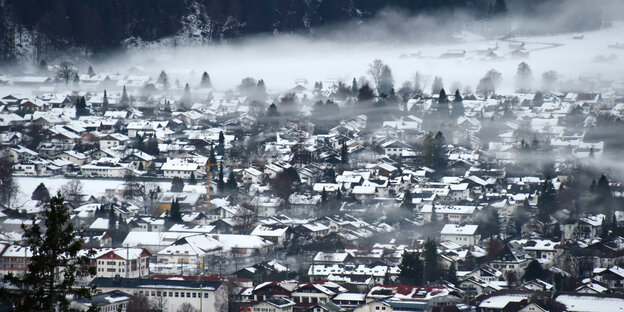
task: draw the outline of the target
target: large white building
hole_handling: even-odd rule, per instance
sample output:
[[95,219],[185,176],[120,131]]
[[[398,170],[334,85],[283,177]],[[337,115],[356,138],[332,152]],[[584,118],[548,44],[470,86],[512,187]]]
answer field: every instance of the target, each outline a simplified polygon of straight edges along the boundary
[[169,311],[177,311],[183,304],[187,303],[191,304],[194,308],[202,312],[226,311],[228,297],[226,291],[227,291],[220,281],[211,281],[171,279],[164,280],[158,279],[122,278],[95,278],[89,285],[96,286],[98,291],[105,292],[117,290],[133,295],[140,295],[144,296],[152,303],[162,304]]
[[480,235],[477,233],[478,225],[463,225],[463,226],[455,224],[446,224],[441,231],[441,239],[444,241],[451,241],[463,246],[473,246],[477,244],[480,239]]

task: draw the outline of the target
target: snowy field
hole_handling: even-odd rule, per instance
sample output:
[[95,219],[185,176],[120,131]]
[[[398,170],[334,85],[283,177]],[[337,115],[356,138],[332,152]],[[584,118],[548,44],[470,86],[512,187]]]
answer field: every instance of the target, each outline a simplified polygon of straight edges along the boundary
[[[343,81],[350,83],[353,77],[365,76],[369,63],[376,58],[380,58],[392,68],[397,87],[407,80],[412,80],[414,73],[418,72],[426,76],[425,85],[428,90],[435,75],[443,77],[447,89],[455,82],[462,86],[469,85],[474,89],[478,81],[489,69],[494,68],[501,72],[504,80],[499,92],[511,92],[517,64],[526,60],[533,70],[536,83],[540,81],[541,74],[548,70],[557,70],[563,81],[589,75],[609,80],[621,80],[624,67],[624,50],[611,48],[610,44],[623,43],[624,23],[616,23],[613,27],[582,33],[583,39],[573,39],[574,34],[565,34],[512,39],[526,42],[525,48],[530,51],[530,57],[526,59],[512,58],[508,41],[487,39],[473,33],[466,32],[456,35],[460,39],[448,44],[415,44],[343,43],[316,40],[312,41],[295,36],[272,38],[241,44],[205,47],[167,49],[149,49],[133,52],[126,56],[98,65],[98,70],[124,73],[132,67],[147,68],[154,78],[161,69],[169,74],[171,81],[178,79],[182,82],[198,83],[202,71],[208,71],[216,88],[223,90],[234,87],[245,77],[263,78],[271,91],[283,91],[294,87],[296,79],[306,79],[310,86],[316,81],[332,82]],[[487,60],[476,51],[498,45],[499,60]],[[450,50],[466,50],[465,58],[443,59],[439,56]],[[609,57],[616,58],[607,64],[594,61],[597,56]]]
[[[19,191],[15,206],[19,206],[28,201],[36,187],[41,183],[44,183],[52,196],[65,184],[72,180],[62,177],[14,177],[19,186]],[[123,185],[123,180],[101,179],[80,179],[81,183],[82,183],[83,193],[89,196],[93,195],[97,197],[104,195],[107,190],[114,190]],[[171,185],[169,182],[157,182],[163,190],[169,190]]]

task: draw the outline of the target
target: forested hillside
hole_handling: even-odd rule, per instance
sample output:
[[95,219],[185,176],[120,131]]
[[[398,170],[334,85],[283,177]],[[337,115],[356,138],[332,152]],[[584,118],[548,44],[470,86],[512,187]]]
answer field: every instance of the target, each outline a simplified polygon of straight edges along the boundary
[[[463,10],[477,17],[487,17],[508,11],[506,0],[5,0],[0,2],[0,57],[5,60],[28,51],[34,60],[43,58],[56,51],[74,47],[81,48],[87,54],[96,54],[120,47],[128,43],[152,41],[173,36],[182,36],[187,39],[208,42],[260,33],[291,32],[305,32],[342,22],[366,20],[386,8],[394,8],[412,14]],[[523,11],[531,10],[538,0],[520,1]],[[518,7],[518,1],[508,0],[511,6]]]

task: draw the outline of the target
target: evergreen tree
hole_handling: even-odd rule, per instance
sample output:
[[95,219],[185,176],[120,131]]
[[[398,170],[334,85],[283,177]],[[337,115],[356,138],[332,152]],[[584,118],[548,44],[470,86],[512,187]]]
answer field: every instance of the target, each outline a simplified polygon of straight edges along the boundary
[[526,268],[523,277],[522,275],[522,279],[526,281],[530,281],[536,279],[544,279],[546,275],[546,273],[539,262],[537,260],[534,260],[530,261]]
[[436,211],[435,202],[432,202],[432,212],[430,222],[430,224],[435,225],[437,225],[438,221],[437,213]]
[[346,143],[343,143],[341,149],[341,161],[343,164],[347,164],[349,163],[348,150]]
[[182,216],[179,202],[177,198],[174,200],[172,200],[169,216],[169,218],[172,222],[177,223],[178,223],[182,222]]
[[209,164],[216,164],[217,162],[215,154],[214,148],[211,144],[209,158]]
[[465,110],[463,103],[463,99],[458,89],[457,89],[455,93],[454,99],[452,105],[452,115],[455,119],[459,117],[464,116]]
[[108,219],[108,229],[110,232],[114,232],[117,228],[117,217],[115,213],[114,209],[111,204],[111,207],[109,208]]
[[552,215],[559,210],[557,196],[556,192],[552,183],[549,177],[547,177],[544,182],[542,186],[541,192],[538,198],[537,211],[538,209],[537,216],[538,220],[542,222],[549,222]]
[[[68,311],[70,307],[70,297],[90,297],[90,290],[82,286],[77,286],[76,281],[78,275],[87,273],[92,276],[95,272],[92,268],[87,272],[81,271],[90,265],[90,257],[94,255],[93,251],[80,255],[84,242],[76,232],[70,218],[70,213],[64,202],[63,198],[60,193],[50,199],[49,206],[45,213],[45,219],[43,227],[36,223],[35,217],[32,220],[34,225],[30,226],[22,225],[23,236],[32,253],[24,279],[20,278],[10,273],[4,277],[4,282],[12,285],[22,290],[18,292],[9,291],[3,287],[0,291],[6,303],[13,302],[20,311]],[[61,279],[58,273],[63,274]]]
[[386,97],[390,95],[393,89],[394,83],[394,81],[391,70],[388,65],[384,65],[381,74],[379,84],[377,89],[380,96],[382,95],[386,95]]
[[174,177],[172,180],[171,192],[182,192],[184,187],[184,181],[179,177]]
[[444,280],[453,284],[454,285],[458,286],[459,281],[458,281],[456,269],[454,264],[451,264],[449,268],[446,272],[444,276]]
[[448,97],[443,87],[441,90],[440,88],[438,102],[440,104],[445,104],[449,102]]
[[357,96],[359,89],[357,81],[355,77],[354,76],[351,87],[351,92],[352,96]]
[[194,173],[193,171],[190,176],[189,183],[191,185],[196,185],[197,181]]
[[227,182],[226,182],[224,186],[225,190],[229,192],[235,192],[238,186],[235,177],[234,171],[232,170],[231,170],[228,176]]
[[164,90],[170,89],[169,88],[170,84],[168,76],[163,69],[159,75],[158,80],[157,78],[157,83],[161,84]]
[[362,103],[370,101],[374,99],[374,93],[372,89],[367,85],[369,84],[366,84],[360,88],[357,96],[358,102]]
[[267,111],[267,116],[270,117],[275,117],[279,116],[279,113],[277,107],[273,102],[268,108]]
[[122,107],[127,107],[129,104],[129,98],[126,90],[126,86],[124,84],[121,98],[118,104]]
[[91,78],[92,77],[96,75],[92,66],[89,66],[88,69],[88,74]]
[[405,209],[410,212],[413,210],[412,195],[409,189],[405,188],[407,189],[404,191],[403,199],[401,204],[401,208]]
[[83,96],[82,96],[78,98],[75,105],[76,113],[76,117],[85,116],[89,115],[89,110],[87,109],[85,97]]
[[495,208],[488,205],[482,210],[481,214],[482,216],[479,220],[478,224],[478,228],[480,233],[483,238],[488,238],[498,236],[500,233],[500,226],[498,214]]
[[33,200],[37,200],[42,202],[46,202],[50,200],[50,195],[48,190],[44,183],[40,183],[37,187],[33,192],[31,198]]
[[423,285],[424,270],[424,266],[423,262],[420,258],[420,254],[415,252],[407,252],[406,250],[403,254],[399,268],[401,269],[399,277],[401,284],[417,286]]
[[217,183],[217,189],[219,193],[223,192],[225,187],[223,173],[223,165],[221,162],[219,165],[219,169]]
[[109,101],[107,96],[107,92],[105,89],[104,91],[102,103],[102,109],[105,113],[108,109],[109,105]]
[[205,72],[202,74],[200,86],[202,88],[212,88],[212,85],[209,74],[206,72]]
[[437,246],[434,240],[428,239],[424,246],[424,278],[425,282],[431,282],[435,281],[441,277],[440,272],[438,261]]

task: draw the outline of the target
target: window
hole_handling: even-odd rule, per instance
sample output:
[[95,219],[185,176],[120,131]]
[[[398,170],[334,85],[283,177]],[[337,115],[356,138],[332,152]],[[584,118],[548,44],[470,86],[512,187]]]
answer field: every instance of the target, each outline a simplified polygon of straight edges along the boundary
[[209,294],[207,293],[206,294],[205,292],[204,297],[206,300],[209,296]]
[[187,298],[190,298],[191,297],[191,293],[189,292],[187,292],[186,295]]
[[175,292],[174,296],[177,297],[179,297],[179,292]]

